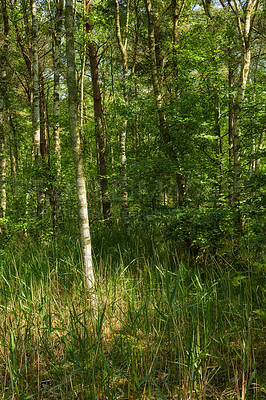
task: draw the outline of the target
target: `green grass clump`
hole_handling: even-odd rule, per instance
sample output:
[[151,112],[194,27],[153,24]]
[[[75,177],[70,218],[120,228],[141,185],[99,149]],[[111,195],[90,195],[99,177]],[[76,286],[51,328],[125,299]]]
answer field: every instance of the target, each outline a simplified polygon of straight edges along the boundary
[[[265,395],[263,387],[263,371],[265,339],[263,335],[263,315],[264,293],[261,287],[253,280],[250,271],[240,274],[229,265],[220,263],[206,265],[204,270],[182,263],[171,248],[163,247],[163,256],[154,244],[148,258],[147,250],[136,244],[133,253],[129,246],[124,248],[115,243],[108,254],[104,245],[94,245],[94,256],[97,285],[95,292],[96,303],[94,311],[90,307],[90,295],[83,286],[78,242],[66,242],[59,244],[24,244],[14,253],[7,248],[2,251],[0,265],[0,399],[211,399],[263,399]],[[171,259],[166,256],[171,253]]]

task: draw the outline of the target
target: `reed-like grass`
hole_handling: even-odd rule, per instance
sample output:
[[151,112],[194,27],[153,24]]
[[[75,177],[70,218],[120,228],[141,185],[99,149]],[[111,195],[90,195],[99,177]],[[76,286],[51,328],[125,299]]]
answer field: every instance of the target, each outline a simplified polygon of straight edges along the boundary
[[231,265],[215,261],[204,269],[182,263],[175,254],[174,250],[166,245],[160,250],[155,244],[151,245],[150,256],[135,237],[135,247],[128,242],[114,241],[108,254],[102,240],[102,247],[96,245],[94,257],[97,282],[95,293],[95,309],[91,311],[89,293],[83,288],[78,241],[38,245],[25,242],[14,252],[7,248],[1,252],[0,271],[0,399],[205,399],[257,399],[264,399],[265,393],[263,386],[263,350],[265,342],[262,313],[264,300],[263,291],[256,287],[249,272],[238,276]]

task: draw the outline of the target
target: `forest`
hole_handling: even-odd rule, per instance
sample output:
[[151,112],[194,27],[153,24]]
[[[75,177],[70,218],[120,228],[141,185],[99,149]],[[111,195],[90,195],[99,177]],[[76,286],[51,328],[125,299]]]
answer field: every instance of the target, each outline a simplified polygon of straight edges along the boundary
[[265,300],[266,188],[265,144],[266,116],[266,3],[262,0],[0,0],[0,399],[141,400],[261,400],[266,398],[265,361],[266,357]]

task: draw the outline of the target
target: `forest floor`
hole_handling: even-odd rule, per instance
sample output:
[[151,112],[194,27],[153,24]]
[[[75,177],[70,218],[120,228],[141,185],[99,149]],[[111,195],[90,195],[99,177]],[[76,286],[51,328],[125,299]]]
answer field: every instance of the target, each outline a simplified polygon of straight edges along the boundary
[[[0,399],[182,399],[238,399],[265,399],[265,320],[264,299],[265,291],[250,271],[236,271],[230,263],[215,260],[203,269],[192,263],[180,261],[173,249],[164,248],[164,255],[155,246],[149,257],[140,250],[130,254],[130,250],[113,243],[112,251],[99,251],[93,255],[97,282],[94,292],[88,292],[83,285],[78,242],[70,241],[61,247],[52,242],[40,245],[24,243],[14,254],[7,245],[1,251],[0,272],[1,276],[0,299]],[[94,309],[90,307],[94,297]]]

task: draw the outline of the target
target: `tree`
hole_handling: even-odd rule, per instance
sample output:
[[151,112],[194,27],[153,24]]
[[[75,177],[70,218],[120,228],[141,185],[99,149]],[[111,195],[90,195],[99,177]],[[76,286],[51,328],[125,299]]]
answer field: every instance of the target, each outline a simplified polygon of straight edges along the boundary
[[94,275],[92,262],[90,230],[88,214],[86,185],[83,156],[79,131],[78,124],[78,95],[76,77],[76,71],[75,54],[73,28],[74,23],[73,18],[73,5],[72,0],[66,0],[65,17],[66,41],[67,71],[68,100],[69,122],[69,126],[71,138],[73,159],[75,170],[76,187],[79,213],[79,218],[80,232],[82,247],[83,267],[85,284],[88,288],[92,288],[94,285]]
[[6,106],[7,102],[7,55],[8,57],[9,30],[8,17],[6,4],[6,0],[1,0],[1,12],[3,19],[1,22],[3,23],[3,37],[0,50],[0,218],[5,218],[6,212],[6,167],[5,144],[5,137],[4,116],[4,112],[8,110]]
[[111,216],[111,207],[108,187],[107,168],[107,162],[106,139],[105,128],[102,104],[102,98],[99,79],[97,50],[92,35],[92,27],[89,20],[89,16],[90,0],[85,0],[85,10],[86,20],[85,24],[86,30],[86,38],[90,62],[93,95],[95,130],[95,134],[97,158],[98,178],[100,191],[102,216],[104,220],[109,220]]
[[[69,106],[67,96],[65,40],[62,26],[63,2],[32,2],[32,11],[26,0],[11,0],[6,4],[9,10],[10,34],[8,69],[12,75],[8,82],[8,105],[5,117],[9,116],[9,126],[5,123],[5,140],[1,129],[2,154],[8,155],[8,139],[10,147],[10,160],[5,156],[7,168],[1,169],[9,206],[6,211],[8,222],[18,211],[21,226],[27,226],[29,237],[40,224],[45,232],[40,238],[47,237],[52,233],[50,222],[50,209],[44,199],[49,196],[52,210],[54,237],[62,214],[66,226],[60,225],[59,241],[75,218],[74,208],[77,203],[72,187],[76,178],[81,229],[90,229],[83,218],[87,211],[93,227],[97,226],[100,197],[102,220],[110,218],[111,198],[114,221],[128,225],[129,208],[133,221],[140,219],[138,213],[145,217],[143,211],[153,213],[160,209],[173,211],[177,205],[186,205],[179,212],[193,211],[198,207],[204,209],[224,207],[233,214],[240,199],[242,208],[247,207],[255,193],[254,187],[262,182],[263,163],[259,161],[263,154],[264,128],[263,88],[265,53],[259,30],[261,24],[259,3],[247,1],[243,9],[238,0],[224,3],[227,12],[206,0],[197,7],[187,0],[175,1],[140,0],[126,1],[109,0],[100,3],[84,2],[76,4],[74,10],[75,64],[74,55],[70,61]],[[90,182],[94,175],[98,179],[99,198],[92,195],[95,188],[88,190],[89,210],[85,211],[84,199],[85,181]],[[68,124],[69,118],[72,133],[73,153],[76,167],[72,169]],[[36,213],[36,189],[33,183],[35,177],[38,182],[38,219]],[[96,144],[90,150],[90,158],[86,156],[90,139]],[[112,198],[109,194],[110,184],[108,175],[112,170]],[[83,234],[84,250],[88,245],[88,234]],[[16,196],[13,183],[16,174]],[[0,27],[4,27],[3,12]],[[6,68],[4,59],[0,68]],[[1,80],[2,100],[4,86]],[[253,56],[249,59],[249,48]],[[231,207],[227,207],[231,196]],[[85,172],[82,165],[84,156]]]
[[[123,44],[121,33],[120,22],[119,8],[119,4],[118,0],[114,0],[115,6],[116,33],[116,34],[120,52],[122,57],[123,67],[123,94],[125,106],[128,107],[129,99],[127,91],[128,69],[127,44],[128,40],[129,9],[130,1],[128,0],[127,3],[126,23],[125,32],[125,39]],[[121,174],[122,208],[122,217],[124,222],[129,230],[129,215],[128,204],[127,181],[127,169],[126,146],[126,142],[128,121],[126,116],[123,121],[120,135],[121,167]]]
[[[233,146],[232,150],[233,156],[233,201],[236,202],[240,199],[240,195],[242,190],[241,178],[242,174],[242,166],[241,157],[242,153],[241,134],[241,126],[244,100],[251,62],[251,36],[254,23],[259,5],[259,0],[246,0],[244,4],[239,1],[234,1],[233,5],[230,0],[228,0],[227,8],[225,4],[222,0],[220,1],[222,5],[233,13],[235,17],[241,41],[241,63],[240,72],[236,84],[235,96],[233,104],[233,122],[231,118],[230,124],[232,124],[229,131],[233,138],[229,138],[229,143],[233,142]],[[230,74],[230,86],[232,83],[232,77]],[[232,99],[229,103],[232,104]]]
[[44,204],[43,205],[44,199],[42,191],[42,183],[40,179],[41,175],[41,140],[40,117],[40,99],[39,68],[38,45],[38,28],[37,9],[36,0],[31,0],[32,22],[32,116],[33,138],[33,149],[34,155],[35,173],[35,177],[37,192],[37,215],[39,218],[42,216]]
[[53,100],[53,141],[55,174],[53,183],[51,189],[51,198],[53,218],[53,229],[55,234],[56,225],[62,221],[61,187],[60,189],[61,177],[61,152],[60,129],[59,119],[60,115],[60,58],[61,52],[60,50],[62,33],[63,11],[63,0],[55,0],[54,4],[56,8],[52,42],[53,44],[53,61],[54,77]]
[[176,165],[176,170],[175,174],[177,183],[179,196],[178,201],[181,206],[184,202],[186,197],[185,180],[183,175],[180,170],[180,162],[175,149],[173,145],[173,141],[168,128],[166,116],[164,111],[164,107],[163,94],[161,85],[158,74],[158,65],[160,62],[159,58],[160,50],[160,43],[156,42],[155,25],[156,18],[153,9],[151,0],[145,0],[146,9],[148,18],[148,24],[149,46],[151,64],[152,78],[153,87],[159,121],[160,129],[164,141],[166,152],[170,158]]

